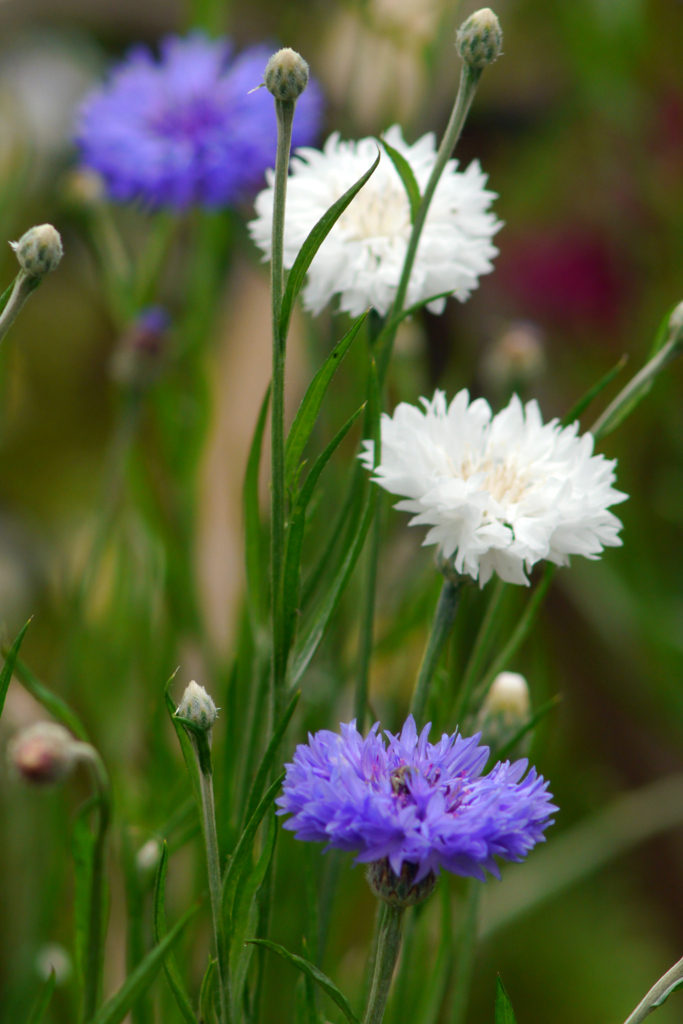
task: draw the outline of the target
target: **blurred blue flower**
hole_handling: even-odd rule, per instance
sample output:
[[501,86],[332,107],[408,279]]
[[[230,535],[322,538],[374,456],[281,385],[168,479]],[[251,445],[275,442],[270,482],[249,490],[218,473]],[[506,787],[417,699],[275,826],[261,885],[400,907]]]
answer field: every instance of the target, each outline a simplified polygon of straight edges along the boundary
[[479,735],[469,738],[444,735],[438,744],[428,743],[429,724],[418,737],[413,716],[409,716],[399,737],[387,734],[387,747],[376,724],[364,740],[354,722],[341,726],[341,735],[324,730],[309,737],[308,745],[298,745],[292,764],[288,764],[278,814],[293,814],[284,824],[302,840],[329,842],[329,848],[358,852],[358,862],[374,862],[387,858],[392,871],[399,877],[405,864],[418,867],[411,881],[415,884],[441,868],[456,874],[485,880],[484,868],[500,878],[495,856],[512,861],[521,861],[537,842],[544,841],[544,830],[552,823],[550,816],[555,809],[547,784],[532,768],[524,779],[528,760],[498,763],[488,775],[481,776],[489,755],[488,748],[478,745]]
[[[170,36],[161,41],[159,61],[146,45],[135,46],[111,74],[106,84],[88,96],[79,111],[76,139],[83,164],[104,176],[110,198],[122,202],[140,200],[154,207],[167,206],[182,210],[194,203],[213,208],[233,204],[262,185],[265,170],[275,163],[277,132],[273,98],[265,89],[249,92],[260,84],[273,47],[260,45],[249,48],[235,57],[229,40],[212,40],[198,32],[185,37]],[[322,112],[322,92],[313,80],[297,104],[293,133],[293,146],[309,145],[317,136]]]

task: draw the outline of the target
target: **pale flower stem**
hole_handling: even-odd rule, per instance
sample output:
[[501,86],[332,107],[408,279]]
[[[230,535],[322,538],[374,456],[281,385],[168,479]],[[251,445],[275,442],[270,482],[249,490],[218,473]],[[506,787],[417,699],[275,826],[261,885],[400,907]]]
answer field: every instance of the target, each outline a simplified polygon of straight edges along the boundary
[[665,995],[675,984],[683,979],[683,959],[681,959],[654,985],[632,1013],[626,1020],[625,1024],[640,1024],[657,1006]]
[[473,687],[480,673],[490,642],[500,606],[506,587],[505,581],[497,579],[473,647],[465,669],[456,701],[453,724],[458,725],[468,705]]
[[[409,283],[421,236],[431,202],[442,174],[459,138],[476,91],[482,70],[463,63],[458,91],[447,127],[439,148],[436,160],[416,213],[399,283],[391,313],[388,319],[389,324],[403,312]],[[389,365],[393,343],[397,328],[396,323],[383,340],[383,347],[378,364],[379,380],[383,380]]]
[[191,736],[191,742],[196,755],[200,782],[201,800],[201,819],[206,855],[208,881],[217,957],[221,1024],[228,1024],[230,1017],[228,1012],[229,982],[227,952],[222,912],[222,886],[216,825],[212,773],[202,770],[202,759],[197,748],[197,742],[208,742],[208,739]]
[[430,685],[444,647],[453,625],[458,608],[462,584],[446,579],[441,591],[432,627],[414,689],[410,710],[419,726],[425,714]]
[[4,338],[30,295],[40,282],[40,279],[29,277],[21,270],[16,278],[9,298],[0,317],[0,341]]
[[363,1024],[381,1024],[383,1018],[392,978],[401,945],[401,930],[404,908],[387,905],[382,920],[379,936],[371,991]]
[[286,193],[295,102],[275,100],[278,129],[278,138],[274,182],[271,272],[272,324],[272,382],[271,415],[272,458],[271,477],[271,603],[272,607],[274,722],[278,720],[284,694],[286,665],[283,657],[282,582],[285,536],[284,384],[285,372],[286,337],[281,337],[280,320],[284,283],[283,254]]
[[473,878],[470,879],[462,924],[457,946],[455,986],[449,1024],[464,1024],[467,1012],[475,959],[477,936],[477,925],[482,883]]
[[358,677],[357,675],[354,714],[358,730],[363,733],[367,709],[370,666],[372,658],[374,639],[374,622],[379,553],[382,537],[382,503],[378,502],[370,534],[370,543],[367,550],[360,628]]

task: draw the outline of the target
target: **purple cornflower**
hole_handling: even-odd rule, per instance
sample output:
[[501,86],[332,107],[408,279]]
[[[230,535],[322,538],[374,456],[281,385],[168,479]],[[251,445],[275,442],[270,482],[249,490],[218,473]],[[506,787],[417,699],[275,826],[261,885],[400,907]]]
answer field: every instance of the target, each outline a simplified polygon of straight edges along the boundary
[[435,744],[428,743],[429,725],[418,736],[412,714],[397,737],[387,732],[388,747],[375,725],[364,740],[354,722],[341,726],[341,735],[325,730],[309,736],[308,745],[298,745],[292,764],[288,764],[278,813],[294,815],[283,824],[302,840],[327,841],[329,848],[358,852],[358,862],[377,862],[386,859],[395,876],[402,875],[407,864],[412,886],[441,870],[485,880],[484,868],[500,878],[496,857],[520,862],[537,842],[542,842],[554,810],[547,784],[532,768],[524,779],[528,760],[499,763],[487,775],[481,776],[490,752],[478,743],[479,735],[464,739],[456,733]]
[[[106,84],[87,97],[79,111],[76,138],[83,164],[103,175],[111,199],[122,202],[138,199],[154,207],[167,206],[180,209],[196,204],[214,208],[235,203],[261,185],[265,170],[275,162],[277,130],[273,99],[265,88],[249,92],[259,85],[273,48],[257,44],[235,57],[229,40],[212,40],[198,31],[184,38],[170,35],[161,41],[159,61],[145,45],[136,45],[112,72]],[[293,146],[310,145],[319,131],[323,95],[313,80],[298,102],[293,127]]]

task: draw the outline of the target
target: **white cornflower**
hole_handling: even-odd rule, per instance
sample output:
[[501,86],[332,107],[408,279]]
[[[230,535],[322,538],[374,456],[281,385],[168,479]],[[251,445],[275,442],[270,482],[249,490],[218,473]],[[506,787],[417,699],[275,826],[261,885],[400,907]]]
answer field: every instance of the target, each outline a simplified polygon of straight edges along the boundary
[[[388,312],[394,299],[411,233],[410,207],[403,184],[390,158],[383,151],[379,166],[336,223],[313,260],[303,294],[304,306],[317,314],[335,294],[340,294],[340,309],[356,316],[372,305],[382,316]],[[433,296],[450,292],[463,302],[477,286],[479,276],[493,270],[491,260],[498,253],[490,240],[502,225],[488,209],[495,194],[485,189],[486,178],[476,160],[463,172],[457,171],[457,161],[450,159],[439,182],[426,219],[408,289],[407,307]],[[284,250],[284,266],[291,267],[309,231],[332,204],[360,178],[376,159],[379,144],[372,138],[344,143],[336,132],[326,142],[323,151],[301,147],[292,161],[286,203]],[[407,159],[422,192],[436,160],[435,137],[431,132],[409,147],[397,124],[384,133],[387,142]],[[272,173],[268,172],[269,187],[260,193],[255,202],[257,217],[249,226],[253,241],[270,257],[273,200]],[[429,304],[430,311],[442,312],[446,301],[441,299]]]
[[[529,585],[526,573],[542,558],[564,566],[575,553],[595,560],[606,546],[620,546],[618,534],[622,524],[607,508],[628,496],[612,488],[616,461],[593,455],[594,438],[589,432],[578,438],[578,423],[564,428],[555,419],[544,426],[539,408],[534,400],[523,406],[515,394],[507,407],[493,417],[489,404],[480,398],[470,404],[467,390],[461,390],[448,407],[444,393],[438,390],[431,402],[423,398],[424,411],[402,402],[391,417],[383,414],[381,429],[381,462],[375,469],[375,480],[390,493],[406,496],[395,508],[415,513],[410,525],[431,525],[423,544],[437,544],[445,560],[453,558],[455,569],[485,584],[494,572],[507,582]],[[366,440],[361,458],[367,468],[373,469],[373,443]]]

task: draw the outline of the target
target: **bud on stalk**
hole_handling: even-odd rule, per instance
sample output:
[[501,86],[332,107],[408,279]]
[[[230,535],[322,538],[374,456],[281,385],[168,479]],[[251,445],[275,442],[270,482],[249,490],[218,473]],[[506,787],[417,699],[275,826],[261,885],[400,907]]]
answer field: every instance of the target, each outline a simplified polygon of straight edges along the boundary
[[457,33],[456,44],[459,53],[464,62],[474,68],[480,69],[493,62],[500,56],[502,49],[502,31],[497,17],[490,8],[484,8],[471,15],[463,24]]
[[269,60],[264,73],[264,83],[266,87],[276,99],[285,102],[295,102],[307,87],[309,78],[309,65],[297,52],[290,48],[283,48],[275,53]]

